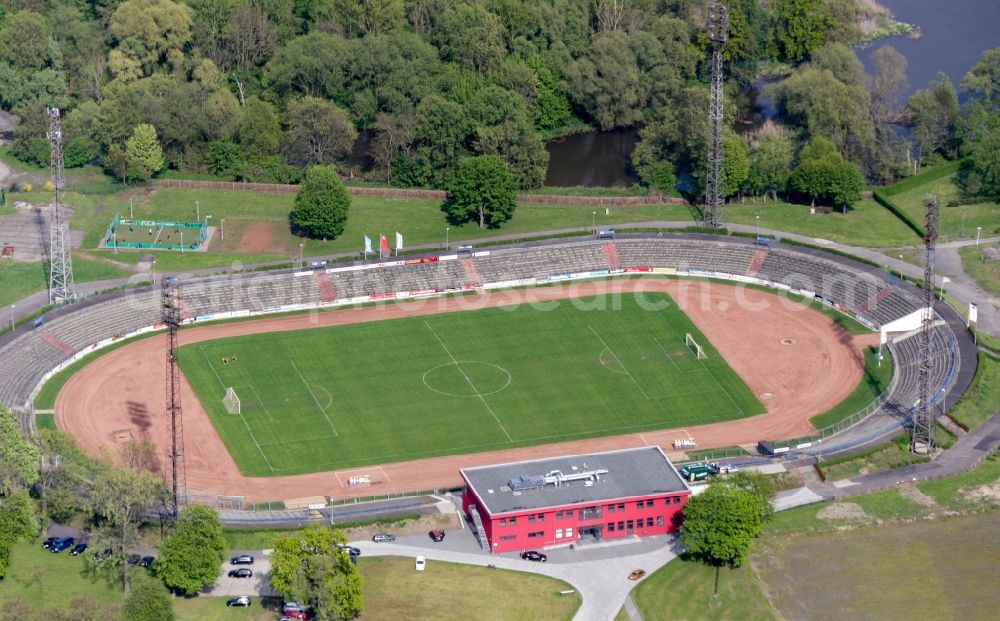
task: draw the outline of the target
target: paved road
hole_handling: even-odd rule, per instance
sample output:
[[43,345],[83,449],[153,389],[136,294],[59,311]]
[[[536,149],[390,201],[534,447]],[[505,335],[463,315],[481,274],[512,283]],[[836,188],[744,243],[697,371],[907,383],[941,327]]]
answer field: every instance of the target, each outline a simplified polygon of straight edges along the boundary
[[651,574],[677,556],[678,548],[674,538],[665,536],[651,537],[629,543],[606,541],[599,544],[579,544],[572,551],[567,548],[547,550],[548,562],[540,563],[521,560],[517,553],[489,555],[481,551],[469,530],[449,531],[445,542],[436,545],[425,535],[398,538],[394,543],[351,542],[362,550],[362,555],[415,557],[422,554],[430,563],[436,560],[484,566],[492,565],[499,568],[536,573],[563,580],[573,586],[582,595],[582,604],[574,619],[582,621],[611,620],[625,604],[626,599],[636,583],[627,579],[628,573],[640,568]]

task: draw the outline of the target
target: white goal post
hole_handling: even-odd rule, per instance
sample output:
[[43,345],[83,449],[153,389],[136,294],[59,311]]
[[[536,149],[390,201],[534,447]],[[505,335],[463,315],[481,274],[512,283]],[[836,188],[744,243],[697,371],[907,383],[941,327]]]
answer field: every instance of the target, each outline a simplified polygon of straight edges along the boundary
[[697,359],[706,359],[707,357],[705,353],[703,348],[695,341],[693,337],[690,333],[685,333],[685,343],[687,347],[695,353]]
[[241,414],[241,406],[240,401],[233,388],[229,387],[226,391],[225,397],[223,399],[223,403],[228,413],[233,414]]

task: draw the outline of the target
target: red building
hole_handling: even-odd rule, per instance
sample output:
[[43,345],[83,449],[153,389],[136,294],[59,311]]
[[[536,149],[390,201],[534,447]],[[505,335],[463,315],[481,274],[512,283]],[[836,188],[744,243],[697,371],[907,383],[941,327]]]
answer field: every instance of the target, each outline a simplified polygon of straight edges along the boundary
[[551,458],[461,469],[466,485],[463,495],[463,509],[478,531],[481,544],[493,552],[518,551],[573,543],[585,538],[599,539],[666,534],[675,530],[674,516],[681,510],[691,493],[688,487],[660,448],[651,446],[634,449]]

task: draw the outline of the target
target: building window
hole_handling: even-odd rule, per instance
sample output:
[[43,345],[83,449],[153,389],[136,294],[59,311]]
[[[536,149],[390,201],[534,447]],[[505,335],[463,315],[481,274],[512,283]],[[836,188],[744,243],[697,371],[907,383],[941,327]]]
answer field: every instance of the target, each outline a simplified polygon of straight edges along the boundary
[[674,504],[680,504],[682,499],[681,498],[680,496],[674,496],[673,499]]
[[624,510],[625,512],[625,503],[619,503],[618,506],[618,510],[623,512]]
[[540,522],[544,522],[545,516],[544,514],[538,514],[538,521]]
[[566,510],[565,515],[566,518],[568,519],[572,519],[574,511],[572,510]]
[[649,517],[648,519],[647,517],[646,524],[647,528],[652,527],[653,527],[654,521],[655,520],[651,517]]
[[600,519],[602,514],[600,505],[595,507],[587,507],[580,510],[580,520],[587,520]]
[[565,536],[568,538],[573,538],[573,528],[566,528],[565,531]]
[[528,517],[528,523],[535,523],[536,519],[536,517],[534,514],[530,514]]
[[555,532],[555,538],[560,540],[563,536],[563,530],[561,529],[556,529]]
[[627,524],[626,522],[627,528],[628,530],[632,530],[634,527],[634,521],[632,520],[627,520]]
[[505,527],[507,522],[506,518],[500,518],[499,523],[499,524],[501,527]]
[[563,517],[563,513],[562,511],[558,511],[555,513],[555,517],[557,520],[561,520]]
[[612,505],[608,505],[607,508],[608,512],[610,513],[615,511],[615,505],[611,504]]
[[664,520],[663,516],[658,516],[656,519],[656,526],[661,527],[664,525]]
[[615,530],[615,523],[613,522],[607,524],[607,528],[608,532],[614,532]]
[[666,497],[664,500],[664,502],[665,506],[669,506],[671,503],[671,497]]
[[544,536],[544,532],[542,531],[538,531],[534,532],[528,533],[528,538],[539,538]]
[[654,500],[652,499],[648,499],[646,502],[646,508],[651,509],[654,507]]
[[636,508],[640,510],[643,509],[644,505],[644,501],[640,501],[636,503]]
[[513,517],[509,518],[509,525],[512,526],[516,525],[516,517]]
[[500,537],[501,542],[502,541],[511,541],[516,539],[518,535],[505,535]]
[[619,521],[617,524],[617,529],[620,531],[624,531],[625,529],[625,522],[623,521]]

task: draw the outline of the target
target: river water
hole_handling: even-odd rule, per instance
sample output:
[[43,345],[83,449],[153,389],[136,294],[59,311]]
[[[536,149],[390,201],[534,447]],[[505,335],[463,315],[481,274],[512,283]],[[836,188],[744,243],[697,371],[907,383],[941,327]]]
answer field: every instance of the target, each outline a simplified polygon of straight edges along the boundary
[[891,45],[908,59],[907,73],[909,86],[903,97],[923,88],[942,71],[949,76],[957,88],[965,74],[977,64],[984,51],[1000,46],[1000,0],[879,0],[892,11],[897,20],[918,26],[922,36],[918,38],[903,36],[880,40],[859,50],[858,54],[869,72],[874,71],[871,59],[874,51],[886,45]]

